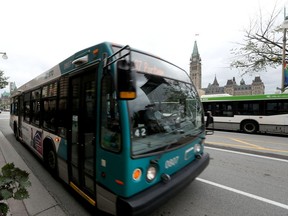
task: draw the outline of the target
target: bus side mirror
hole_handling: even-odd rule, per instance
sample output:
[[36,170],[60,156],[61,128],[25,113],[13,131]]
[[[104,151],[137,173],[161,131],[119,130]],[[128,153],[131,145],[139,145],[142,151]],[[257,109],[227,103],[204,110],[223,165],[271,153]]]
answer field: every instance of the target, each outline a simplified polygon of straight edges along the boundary
[[135,74],[134,65],[132,62],[128,62],[128,61],[124,59],[125,60],[119,60],[117,63],[117,85],[116,83],[117,89],[117,98],[121,100],[132,100],[136,98],[136,87]]
[[209,111],[207,111],[206,126],[206,133],[207,135],[211,135],[214,134],[214,118],[212,117],[212,113]]

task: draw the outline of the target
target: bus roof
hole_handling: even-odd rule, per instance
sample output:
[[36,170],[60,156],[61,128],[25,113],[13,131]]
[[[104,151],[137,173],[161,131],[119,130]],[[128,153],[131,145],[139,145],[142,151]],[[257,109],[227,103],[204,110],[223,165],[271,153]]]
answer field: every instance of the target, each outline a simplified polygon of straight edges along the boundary
[[102,58],[101,54],[106,53],[111,56],[112,50],[111,46],[115,44],[113,44],[109,42],[104,42],[97,45],[92,46],[77,52],[68,58],[61,62],[55,66],[29,81],[17,89],[18,91],[13,94],[18,94],[27,90],[35,88],[43,84],[44,83],[51,81],[59,77],[64,74],[71,72],[78,69],[79,68],[78,66],[82,63],[92,64],[98,61]]
[[201,100],[202,102],[206,102],[225,101],[247,101],[260,100],[264,100],[287,99],[288,101],[288,94],[284,93],[285,94],[269,94],[251,95],[243,95],[233,96],[229,95],[221,96],[205,95],[201,96]]
[[[55,66],[34,78],[21,86],[17,90],[12,96],[14,96],[31,89],[34,89],[43,84],[54,80],[58,78],[62,75],[69,73],[72,73],[82,67],[86,67],[93,64],[100,63],[104,59],[103,53],[107,57],[112,55],[116,51],[112,49],[116,47],[122,48],[123,46],[119,44],[108,42],[103,42],[96,45],[87,48],[77,52]],[[175,65],[161,58],[146,52],[140,51],[136,49],[130,49],[132,50],[158,59],[166,62],[178,68],[184,72],[187,77],[189,76],[186,71]]]

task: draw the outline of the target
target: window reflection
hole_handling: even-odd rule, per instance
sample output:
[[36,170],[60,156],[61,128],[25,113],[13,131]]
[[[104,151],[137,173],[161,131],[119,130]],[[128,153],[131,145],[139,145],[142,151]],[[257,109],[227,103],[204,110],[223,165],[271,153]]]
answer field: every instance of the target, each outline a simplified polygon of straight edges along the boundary
[[201,132],[203,125],[203,113],[202,106],[198,99],[198,95],[194,87],[190,84],[178,81],[149,74],[139,74],[137,76],[137,86],[139,87],[137,90],[137,99],[128,102],[132,129],[133,142],[132,147],[134,155],[141,154],[173,144],[180,145],[188,142],[187,136],[194,136]]

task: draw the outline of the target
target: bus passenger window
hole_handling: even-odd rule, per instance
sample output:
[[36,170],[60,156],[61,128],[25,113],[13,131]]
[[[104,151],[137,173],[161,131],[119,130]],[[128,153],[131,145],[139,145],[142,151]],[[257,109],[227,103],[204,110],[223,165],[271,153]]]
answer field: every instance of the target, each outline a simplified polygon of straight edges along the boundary
[[101,98],[101,146],[105,149],[110,150],[108,151],[119,152],[121,149],[121,141],[120,122],[117,102],[116,97],[116,92],[113,85],[113,81],[112,76],[108,74],[103,77],[102,81]]
[[31,118],[32,116],[31,122],[37,125],[41,124],[40,123],[40,101],[34,101],[32,102],[31,113]]
[[265,114],[269,115],[273,115],[277,114],[278,110],[278,108],[277,104],[278,106],[277,102],[268,102],[266,108],[267,113]]
[[24,121],[28,122],[29,124],[30,120],[30,93],[26,93],[24,96]]
[[58,125],[57,134],[60,136],[65,138],[67,133],[67,121],[68,123],[67,116],[67,98],[63,98],[59,100],[57,120],[58,120]]
[[40,121],[40,96],[41,90],[39,89],[32,91],[31,96],[31,121],[32,123],[38,125],[39,127]]
[[56,100],[44,100],[43,120],[43,126],[48,129],[53,131],[57,128],[55,128],[56,120]]
[[64,76],[60,78],[59,85],[59,100],[58,104],[57,121],[58,121],[57,128],[57,134],[62,137],[65,138],[67,134],[67,130],[68,124],[67,126],[68,120],[68,115],[67,111],[68,107],[68,86],[69,80],[68,76]]
[[24,120],[28,122],[30,122],[30,102],[24,102]]

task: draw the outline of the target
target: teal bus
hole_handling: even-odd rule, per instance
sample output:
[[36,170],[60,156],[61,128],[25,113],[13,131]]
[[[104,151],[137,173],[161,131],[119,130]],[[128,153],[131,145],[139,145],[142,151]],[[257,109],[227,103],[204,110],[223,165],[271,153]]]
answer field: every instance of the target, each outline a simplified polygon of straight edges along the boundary
[[113,215],[145,215],[173,196],[197,177],[207,166],[209,162],[209,155],[204,150],[205,133],[204,112],[202,104],[195,88],[186,72],[173,64],[153,55],[125,46],[105,42],[80,51],[71,56],[62,62],[23,85],[11,96],[10,125],[17,139],[29,146],[32,150],[43,162],[52,175],[59,177],[91,204],[101,211]]
[[242,131],[246,133],[263,133],[288,135],[288,95],[286,92],[281,94],[272,94],[250,95],[241,95],[237,96],[225,95],[204,95],[200,97],[203,104],[205,111],[210,111],[213,116],[214,124],[213,123],[215,129],[228,130]]

